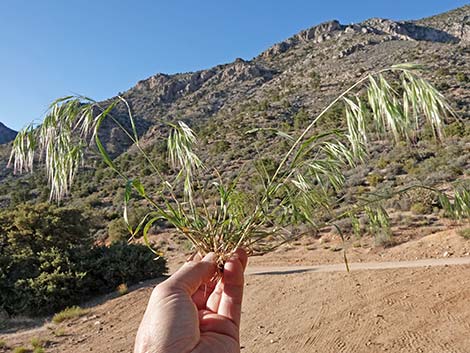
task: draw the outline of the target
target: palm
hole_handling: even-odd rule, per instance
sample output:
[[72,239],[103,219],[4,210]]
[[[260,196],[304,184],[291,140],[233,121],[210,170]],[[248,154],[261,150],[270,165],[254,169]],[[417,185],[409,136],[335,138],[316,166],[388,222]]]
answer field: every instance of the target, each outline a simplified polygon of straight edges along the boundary
[[[234,260],[230,260],[226,263],[222,280],[218,281],[216,285],[209,281],[215,272],[215,264],[209,265],[203,261],[186,265],[169,279],[157,288],[151,299],[137,336],[135,352],[193,353],[240,353],[239,336],[239,330],[243,285],[243,273],[247,259],[246,254],[240,250]],[[195,281],[198,269],[206,279]],[[201,270],[204,266],[214,266],[211,271]]]
[[[240,348],[239,341],[238,337],[231,337],[230,335],[213,331],[206,331],[201,333],[200,340],[198,344],[191,353],[210,353],[233,352],[239,352]],[[229,320],[217,314],[212,314],[218,316],[216,321],[220,322],[220,320]]]

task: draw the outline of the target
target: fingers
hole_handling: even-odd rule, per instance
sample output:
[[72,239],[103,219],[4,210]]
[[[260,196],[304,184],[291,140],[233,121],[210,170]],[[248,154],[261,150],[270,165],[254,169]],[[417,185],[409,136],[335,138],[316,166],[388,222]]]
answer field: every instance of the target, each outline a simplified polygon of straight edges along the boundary
[[206,309],[208,299],[216,286],[217,282],[216,280],[212,280],[208,282],[203,284],[202,284],[192,296],[193,301],[196,305],[199,310],[202,309]]
[[201,333],[206,332],[213,332],[229,336],[230,337],[237,341],[239,340],[239,329],[232,320],[228,320],[224,317],[212,312],[208,310],[200,310],[199,313],[199,317],[200,327]]
[[214,253],[209,253],[200,261],[191,261],[187,262],[164,283],[164,285],[173,289],[183,290],[183,291],[192,296],[203,283],[209,282],[216,272],[215,256]]
[[243,268],[243,272],[246,268],[248,260],[248,256],[246,251],[243,249],[242,248],[238,248],[235,252],[236,257],[237,256],[241,263]]
[[231,320],[238,327],[240,322],[242,298],[243,296],[244,272],[247,262],[247,255],[245,251],[241,249],[238,249],[226,263],[224,267],[224,271],[222,281],[219,282],[207,302],[207,308]]
[[207,301],[206,308],[216,313],[218,310],[223,291],[223,287],[224,285],[223,280],[218,280],[217,284],[212,292],[208,298]]
[[246,253],[242,250],[238,250],[226,263],[224,267],[223,286],[223,291],[217,312],[233,321],[237,327],[239,327],[240,321],[243,292],[244,278],[244,271],[247,261]]

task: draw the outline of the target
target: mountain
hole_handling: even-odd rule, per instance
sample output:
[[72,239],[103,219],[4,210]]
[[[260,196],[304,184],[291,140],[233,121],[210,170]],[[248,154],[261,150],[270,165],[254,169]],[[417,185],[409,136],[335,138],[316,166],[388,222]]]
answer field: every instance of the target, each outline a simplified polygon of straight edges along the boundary
[[[170,75],[160,73],[139,82],[122,95],[130,102],[136,118],[140,123],[139,131],[148,144],[159,138],[164,122],[182,119],[205,130],[208,125],[216,127],[208,137],[210,141],[252,126],[290,122],[295,114],[302,109],[309,114],[314,114],[351,82],[365,72],[403,62],[417,62],[427,65],[428,69],[424,75],[440,87],[463,116],[468,115],[469,97],[460,93],[469,86],[464,77],[469,74],[470,16],[470,5],[446,13],[417,21],[397,21],[376,18],[352,25],[344,25],[335,20],[324,23],[305,30],[273,46],[251,60],[238,59],[233,62],[206,70]],[[125,139],[117,130],[110,128],[107,140],[112,151],[118,154],[126,150],[130,145],[117,146]],[[124,108],[119,115],[125,123],[126,115]],[[455,77],[458,73],[461,80],[456,82]]]
[[17,132],[9,128],[2,123],[0,121],[0,144],[4,144],[9,142],[13,140],[16,137],[17,133]]
[[[141,140],[141,144],[158,164],[165,168],[164,145],[168,122],[184,120],[197,132],[200,142],[197,152],[208,167],[216,167],[224,175],[235,176],[243,163],[259,157],[266,161],[278,159],[286,147],[277,136],[247,136],[246,131],[256,127],[273,127],[297,135],[311,117],[318,113],[337,96],[366,73],[400,63],[409,62],[423,64],[426,68],[421,75],[430,80],[446,97],[461,121],[449,119],[448,138],[440,148],[421,140],[415,149],[378,143],[371,149],[371,158],[366,164],[348,172],[348,187],[344,191],[346,201],[354,196],[372,188],[404,186],[416,180],[449,183],[467,175],[470,167],[470,5],[424,19],[407,21],[373,18],[360,23],[344,25],[335,19],[304,30],[269,48],[250,60],[240,59],[205,70],[170,75],[160,73],[140,81],[133,87],[121,94],[130,104]],[[112,173],[99,166],[90,164],[78,178],[73,200],[118,210],[122,198],[112,196],[122,183],[119,179],[109,181]],[[105,120],[100,134],[111,154],[122,167],[138,175],[152,186],[152,174],[121,131],[110,122]],[[342,107],[338,107],[327,115],[320,128],[340,126],[344,120]],[[127,108],[119,105],[112,114],[125,126],[129,127]],[[0,171],[0,193],[9,193],[14,187],[2,181],[8,173]],[[36,196],[44,188],[36,172],[36,182],[30,184]],[[9,154],[0,148],[0,156]]]

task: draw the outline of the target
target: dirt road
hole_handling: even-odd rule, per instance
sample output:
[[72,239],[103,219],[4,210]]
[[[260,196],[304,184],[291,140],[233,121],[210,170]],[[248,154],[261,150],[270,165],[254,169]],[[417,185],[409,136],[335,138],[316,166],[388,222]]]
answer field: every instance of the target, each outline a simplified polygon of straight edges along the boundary
[[[459,258],[429,259],[415,261],[351,264],[352,272],[346,273],[343,264],[314,266],[274,267],[253,266],[248,268],[242,323],[242,352],[259,353],[277,352],[354,353],[398,352],[409,353],[470,353],[470,257]],[[135,333],[152,288],[158,282],[153,282],[126,295],[112,299],[91,308],[87,316],[58,326],[47,323],[38,329],[0,336],[10,347],[27,346],[34,336],[48,341],[46,352],[131,352]]]
[[[470,256],[468,257],[432,259],[425,259],[409,261],[372,262],[358,263],[352,263],[348,264],[350,271],[365,270],[395,269],[406,268],[432,267],[437,266],[462,265],[470,265]],[[337,272],[346,271],[346,267],[345,262],[341,264],[320,265],[312,266],[249,266],[246,272],[247,275],[268,275],[285,274],[311,272]]]

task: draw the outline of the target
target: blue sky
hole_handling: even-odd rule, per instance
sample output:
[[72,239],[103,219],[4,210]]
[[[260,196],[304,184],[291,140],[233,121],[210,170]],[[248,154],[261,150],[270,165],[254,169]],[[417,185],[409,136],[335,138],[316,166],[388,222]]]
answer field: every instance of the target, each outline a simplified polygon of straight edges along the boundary
[[170,73],[192,71],[232,61],[238,57],[250,59],[268,47],[306,28],[330,19],[338,19],[342,23],[358,22],[371,17],[383,17],[395,19],[412,19],[425,17],[468,4],[470,1],[456,0],[333,1],[295,0],[284,1],[268,0],[241,0],[237,1],[211,0],[181,0],[177,1],[141,0],[84,0],[77,2],[62,0],[0,0],[0,121],[17,130],[32,120],[40,120],[52,99],[74,93],[79,93],[98,99],[108,98],[131,87],[138,81],[159,72]]

